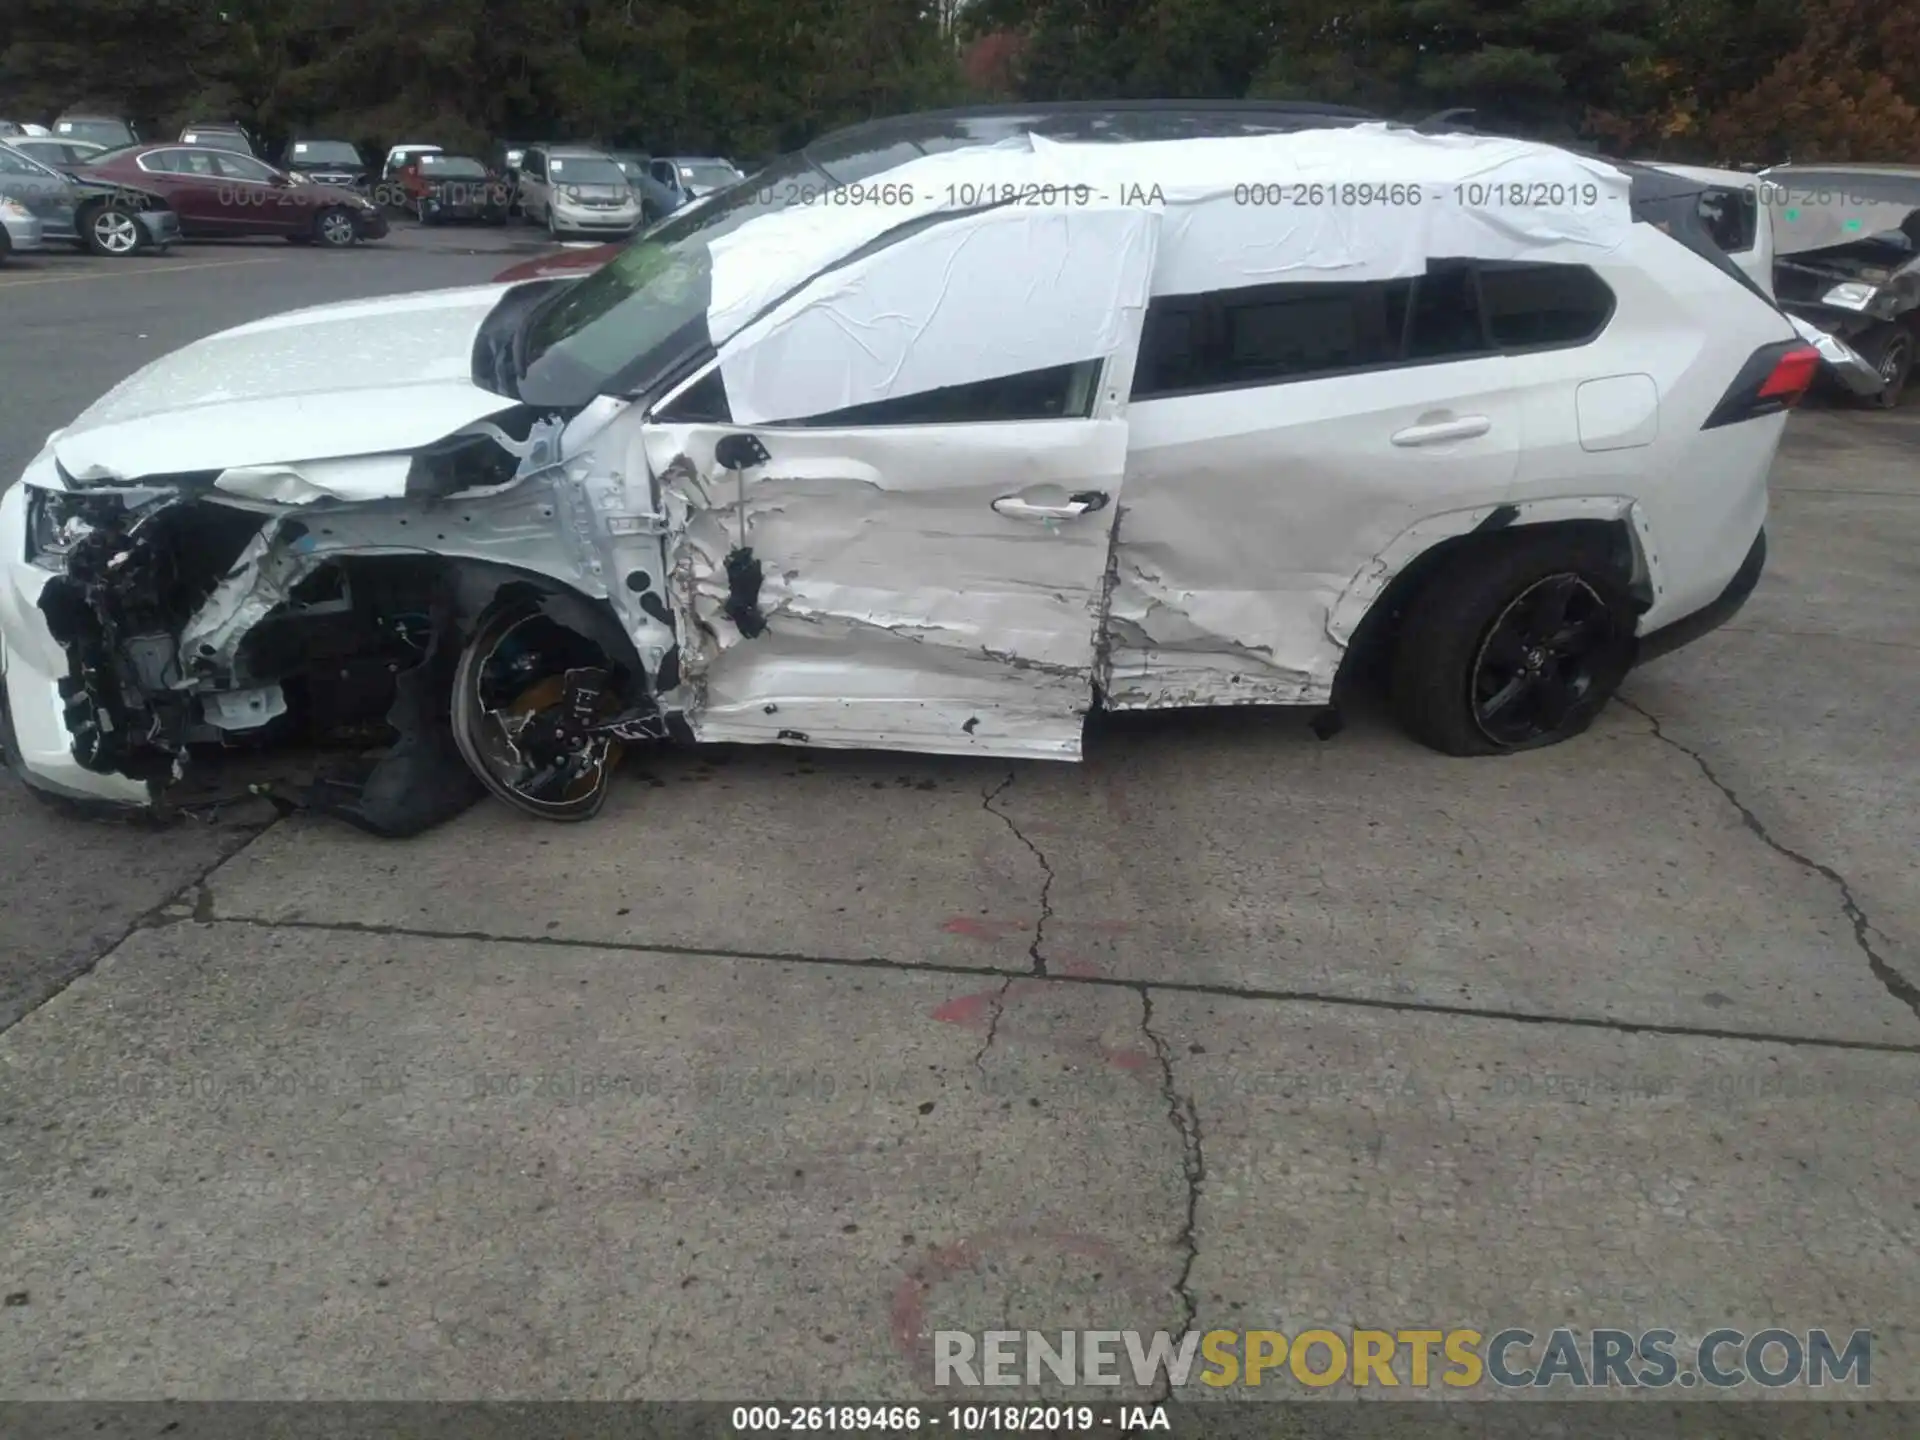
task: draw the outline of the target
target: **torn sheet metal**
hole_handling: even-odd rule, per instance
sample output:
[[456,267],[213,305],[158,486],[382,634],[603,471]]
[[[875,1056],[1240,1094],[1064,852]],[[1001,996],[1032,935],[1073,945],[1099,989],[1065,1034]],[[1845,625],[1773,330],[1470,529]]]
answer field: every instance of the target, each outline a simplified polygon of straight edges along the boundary
[[755,217],[713,243],[709,328],[721,343],[816,274],[892,229],[922,216],[1001,204],[1028,213],[1150,207],[1167,213],[1151,288],[1158,295],[1284,280],[1397,278],[1421,273],[1429,257],[1577,261],[1616,249],[1632,227],[1629,177],[1603,162],[1545,145],[1502,137],[1420,134],[1404,127],[1374,124],[1267,135],[1121,144],[1071,143],[1031,137],[917,159],[853,186],[862,203],[801,205]]
[[219,692],[202,696],[202,715],[207,724],[221,731],[242,732],[259,728],[287,713],[289,708],[283,688],[277,683],[240,690]]
[[1877,368],[1839,337],[1821,329],[1802,317],[1786,311],[1786,316],[1800,337],[1818,350],[1829,371],[1853,394],[1863,397],[1878,395],[1885,389],[1886,381]]
[[222,471],[213,482],[216,489],[245,498],[282,505],[304,505],[323,500],[357,502],[404,497],[413,460],[409,454],[321,460],[233,468]]
[[972,215],[920,232],[859,261],[831,271],[720,348],[721,371],[733,420],[746,425],[805,418],[940,388],[1109,357],[1138,326],[1154,261],[1158,214],[1141,210],[1048,211],[1008,208]]
[[[1077,759],[1091,682],[1113,507],[1056,525],[1005,518],[992,503],[1011,491],[1043,499],[1097,489],[1117,498],[1126,459],[1126,428],[1120,420],[1050,420],[1025,424],[847,432],[807,429],[762,432],[771,459],[739,480],[714,466],[712,449],[727,427],[651,426],[648,449],[672,516],[671,588],[681,641],[678,704],[698,738]],[[755,601],[766,628],[748,636],[727,613],[733,594],[724,559],[744,544],[763,562]]]
[[262,526],[179,635],[182,674],[176,688],[193,688],[202,675],[230,673],[240,642],[268,614],[286,602],[294,588],[313,568],[311,541],[301,540],[284,543],[283,521],[275,519]]
[[477,387],[471,379],[472,350],[479,328],[507,286],[487,286],[332,305],[285,314],[213,335],[151,363],[107,393],[51,442],[60,464],[79,481],[135,480],[148,476],[283,466],[291,456],[307,461],[387,454],[420,448],[477,420],[514,408],[515,400]]
[[[1116,531],[1113,627],[1103,688],[1116,710],[1220,704],[1314,704],[1327,700],[1345,648],[1329,637],[1324,620],[1353,576],[1423,515],[1506,500],[1519,471],[1523,409],[1512,358],[1487,355],[1449,365],[1360,372],[1269,387],[1132,403],[1129,408],[1129,467],[1123,512]],[[1442,412],[1484,418],[1484,430],[1434,446],[1397,447],[1387,437]]]

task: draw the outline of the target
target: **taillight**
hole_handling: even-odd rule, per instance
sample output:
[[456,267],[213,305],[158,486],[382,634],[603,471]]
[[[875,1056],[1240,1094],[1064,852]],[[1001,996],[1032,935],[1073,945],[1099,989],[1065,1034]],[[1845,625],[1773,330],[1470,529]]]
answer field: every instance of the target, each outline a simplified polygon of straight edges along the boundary
[[1803,346],[1789,351],[1777,360],[1771,373],[1758,392],[1760,399],[1779,399],[1790,406],[1802,398],[1811,386],[1818,371],[1821,357],[1813,347]]
[[1798,403],[1813,384],[1822,360],[1817,350],[1797,340],[1774,343],[1755,352],[1701,428],[1713,428],[1783,412]]

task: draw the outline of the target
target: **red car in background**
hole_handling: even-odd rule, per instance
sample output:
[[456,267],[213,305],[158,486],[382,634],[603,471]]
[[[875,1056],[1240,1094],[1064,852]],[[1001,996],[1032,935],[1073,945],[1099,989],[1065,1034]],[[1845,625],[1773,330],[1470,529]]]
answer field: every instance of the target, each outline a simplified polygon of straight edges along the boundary
[[423,225],[455,220],[478,220],[497,225],[506,225],[513,199],[513,184],[475,158],[434,152],[417,154],[393,172],[376,193],[375,201],[408,211]]
[[297,178],[249,155],[175,143],[138,145],[103,153],[79,171],[82,176],[160,195],[177,215],[184,239],[204,239],[279,234],[292,242],[341,247],[387,235],[387,219],[372,201],[349,190]]

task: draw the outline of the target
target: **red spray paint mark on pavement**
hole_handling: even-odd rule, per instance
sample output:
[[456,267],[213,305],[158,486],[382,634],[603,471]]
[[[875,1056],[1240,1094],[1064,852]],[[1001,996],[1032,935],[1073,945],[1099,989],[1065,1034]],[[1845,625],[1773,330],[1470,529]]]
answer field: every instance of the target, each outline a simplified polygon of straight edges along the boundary
[[890,1314],[890,1327],[895,1346],[910,1359],[917,1358],[923,1341],[927,1338],[926,1304],[934,1288],[946,1281],[977,1269],[984,1259],[994,1254],[1035,1249],[1049,1250],[1099,1261],[1109,1274],[1125,1269],[1125,1261],[1114,1246],[1093,1237],[1066,1232],[1008,1232],[971,1237],[927,1252],[896,1288]]
[[987,920],[964,916],[953,916],[943,923],[941,928],[945,933],[989,941],[994,941],[1030,932],[1034,922]]
[[[1017,1001],[1041,993],[1047,986],[1045,981],[1016,979],[1005,987],[964,995],[944,1002],[931,1011],[931,1019],[967,1028],[993,1031],[997,1038],[1039,1043],[1064,1052],[1089,1056],[1099,1063],[1130,1072],[1140,1072],[1158,1065],[1153,1054],[1129,1047],[1112,1047],[1092,1038],[1066,1037],[1021,1026],[1017,1018],[1009,1025],[1008,1011]],[[1021,922],[986,920],[959,916],[950,918],[942,927],[946,932],[992,941],[1029,931],[1031,927]],[[1078,957],[1058,957],[1051,968],[1061,976],[1083,979],[1099,979],[1105,976],[1093,963]],[[1129,922],[1091,922],[1087,927],[1115,934],[1130,928]],[[993,1024],[997,1010],[1000,1023]]]

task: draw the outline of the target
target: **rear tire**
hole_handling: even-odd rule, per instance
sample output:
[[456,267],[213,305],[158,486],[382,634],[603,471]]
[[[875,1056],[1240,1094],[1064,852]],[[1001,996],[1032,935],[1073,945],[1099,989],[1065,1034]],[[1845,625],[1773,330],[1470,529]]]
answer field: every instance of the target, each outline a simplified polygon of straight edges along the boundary
[[1915,340],[1912,332],[1900,325],[1886,325],[1872,333],[1858,348],[1861,356],[1881,374],[1885,387],[1879,394],[1869,398],[1868,405],[1880,409],[1896,409],[1902,404],[1914,362]]
[[1391,708],[1406,733],[1437,751],[1458,756],[1510,753],[1553,745],[1585,731],[1617,689],[1635,659],[1637,609],[1602,540],[1560,532],[1531,537],[1520,534],[1466,547],[1414,596],[1395,646],[1391,677]]
[[146,241],[137,215],[119,205],[109,202],[90,207],[77,221],[88,250],[94,255],[117,259],[128,258],[141,251]]

